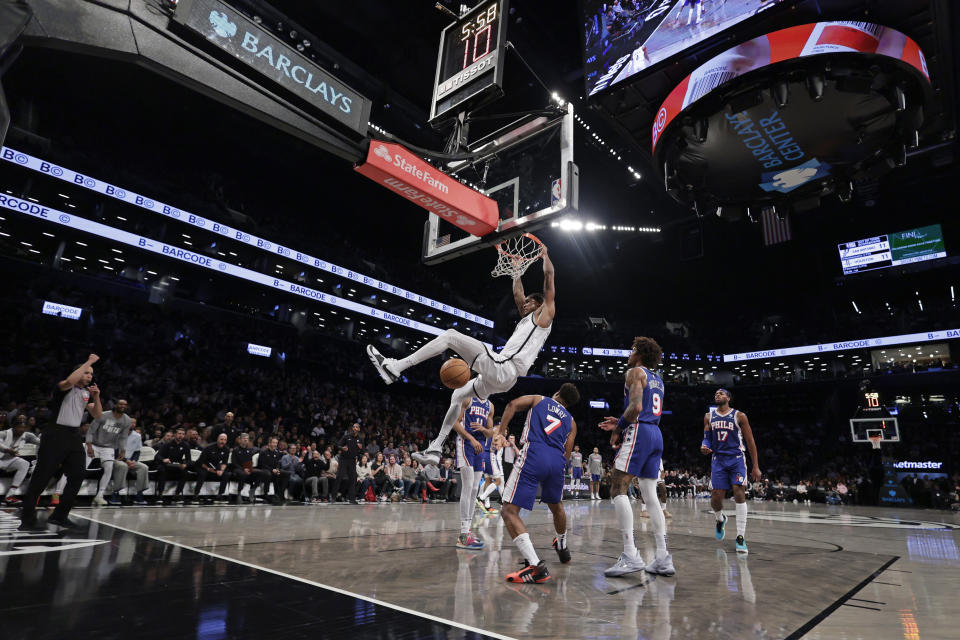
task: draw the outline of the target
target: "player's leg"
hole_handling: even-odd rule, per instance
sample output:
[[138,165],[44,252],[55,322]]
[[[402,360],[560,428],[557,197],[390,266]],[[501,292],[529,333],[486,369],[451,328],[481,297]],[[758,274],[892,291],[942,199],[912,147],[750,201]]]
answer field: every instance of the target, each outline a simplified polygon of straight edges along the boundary
[[536,553],[520,514],[521,509],[529,511],[533,509],[539,483],[536,472],[538,462],[535,457],[529,457],[529,452],[525,450],[515,467],[504,493],[504,503],[501,513],[508,532],[526,562],[525,566],[519,570],[508,574],[505,580],[509,582],[540,583],[550,580],[550,576],[545,564]]
[[566,462],[563,458],[559,458],[554,469],[546,471],[541,479],[541,501],[547,505],[553,517],[554,527],[557,535],[552,542],[552,546],[557,552],[560,562],[564,564],[571,562],[571,554],[567,544],[567,519],[562,503],[564,484],[563,468]]
[[20,491],[20,487],[27,476],[29,471],[29,464],[24,458],[13,457],[6,461],[0,462],[0,470],[11,471],[14,473],[13,479],[6,496],[4,500],[4,504],[11,505],[16,505],[21,503],[21,499],[17,495]]
[[[487,398],[487,390],[482,380],[482,376],[477,376],[472,381],[460,388],[453,391],[450,404],[444,417],[440,431],[435,439],[431,441],[426,450],[422,452],[415,452],[410,456],[422,465],[429,464],[439,465],[441,449],[460,414],[462,404],[464,400],[481,393],[478,397]],[[476,496],[475,491],[470,497]],[[475,487],[472,483],[469,487]]]
[[565,511],[561,503],[546,503],[553,516],[554,527],[557,534],[553,541],[552,545],[557,552],[561,563],[569,563],[571,560],[571,554],[567,542],[567,521]]
[[491,476],[486,479],[488,483],[484,488],[480,499],[483,500],[486,508],[489,508],[489,497],[495,490],[502,493],[501,490],[502,477]]
[[723,540],[725,536],[725,526],[727,518],[723,513],[723,501],[727,492],[731,487],[728,471],[722,461],[716,459],[712,462],[711,469],[711,479],[712,483],[711,502],[711,507],[715,513],[716,524],[715,535],[718,540]]
[[101,462],[102,472],[98,484],[97,492],[93,500],[93,505],[102,506],[107,504],[104,495],[111,480],[114,466],[114,450],[108,447],[95,447],[95,453]]
[[459,502],[460,518],[460,532],[456,546],[460,548],[472,550],[479,550],[484,548],[484,543],[476,539],[471,532],[474,509],[474,494],[472,488],[475,484],[476,455],[472,448],[464,442],[462,438],[457,437],[457,463],[460,474],[461,493]]
[[647,457],[638,471],[640,490],[649,512],[655,540],[656,554],[654,561],[648,564],[645,570],[653,574],[671,576],[675,574],[672,558],[667,549],[666,540],[666,522],[657,493],[657,481],[659,477],[663,447],[662,434],[657,426],[637,425],[637,449],[646,453]]
[[368,356],[383,379],[388,385],[396,381],[404,370],[417,365],[431,358],[442,355],[446,350],[453,350],[472,366],[479,355],[485,352],[485,345],[478,340],[452,329],[448,329],[406,357],[401,359],[386,358],[372,345],[368,345],[367,350]]
[[741,459],[738,463],[736,471],[736,482],[733,486],[733,494],[735,505],[737,535],[736,540],[736,549],[739,554],[747,554],[748,550],[745,540],[745,535],[747,520],[747,508],[746,497],[743,483],[747,481],[745,460]]
[[626,463],[622,463],[619,453],[614,468],[611,474],[611,496],[623,540],[623,551],[619,557],[616,564],[605,570],[604,574],[609,577],[616,577],[643,570],[645,564],[636,547],[634,536],[634,514],[627,493],[628,486],[634,477],[626,471]]
[[667,503],[667,492],[665,484],[662,478],[658,478],[656,486],[657,496],[659,500],[663,513],[666,518],[672,518],[672,514],[670,514],[666,507]]

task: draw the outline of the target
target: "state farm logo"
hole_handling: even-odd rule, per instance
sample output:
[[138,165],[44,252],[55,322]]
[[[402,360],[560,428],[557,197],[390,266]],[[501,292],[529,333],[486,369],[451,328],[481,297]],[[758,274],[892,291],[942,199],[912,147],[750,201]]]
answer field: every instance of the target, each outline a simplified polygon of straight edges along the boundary
[[667,118],[667,112],[665,107],[662,107],[658,113],[652,129],[652,138],[653,144],[655,147],[659,136],[665,127]]
[[385,146],[379,145],[374,151],[374,155],[375,155],[383,159],[389,163],[393,163],[393,158]]

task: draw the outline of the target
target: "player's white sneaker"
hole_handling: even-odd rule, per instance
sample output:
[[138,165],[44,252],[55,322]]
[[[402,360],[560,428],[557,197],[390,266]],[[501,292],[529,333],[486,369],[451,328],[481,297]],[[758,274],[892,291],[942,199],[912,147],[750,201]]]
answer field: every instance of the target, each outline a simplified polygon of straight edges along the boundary
[[96,494],[92,501],[92,505],[97,506],[105,506],[108,504],[101,494]]
[[643,571],[645,567],[645,563],[639,553],[632,559],[624,553],[621,553],[616,564],[608,568],[604,571],[604,575],[608,577],[617,577],[636,572]]
[[428,450],[421,452],[415,452],[411,454],[411,458],[419,463],[423,466],[429,464],[439,465],[441,456],[439,451],[433,450]]
[[399,379],[399,374],[395,373],[391,368],[397,362],[393,359],[386,358],[372,345],[367,345],[366,350],[370,360],[383,380],[387,385],[391,384]]
[[675,569],[672,560],[672,554],[668,554],[662,558],[656,559],[644,569],[649,573],[664,576],[671,576],[675,575]]

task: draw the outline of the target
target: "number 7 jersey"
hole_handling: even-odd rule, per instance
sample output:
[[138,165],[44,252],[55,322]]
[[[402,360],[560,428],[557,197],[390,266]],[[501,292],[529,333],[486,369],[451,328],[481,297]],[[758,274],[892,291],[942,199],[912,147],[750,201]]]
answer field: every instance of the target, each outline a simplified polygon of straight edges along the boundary
[[[663,407],[663,403],[665,392],[664,384],[660,375],[642,366],[640,367],[646,374],[647,382],[642,395],[642,407],[637,419],[638,423],[646,423],[658,426]],[[624,413],[630,404],[630,386],[624,385]]]
[[545,445],[555,449],[564,456],[566,441],[572,429],[572,416],[561,404],[552,398],[544,397],[528,412],[526,424],[520,442],[527,444]]

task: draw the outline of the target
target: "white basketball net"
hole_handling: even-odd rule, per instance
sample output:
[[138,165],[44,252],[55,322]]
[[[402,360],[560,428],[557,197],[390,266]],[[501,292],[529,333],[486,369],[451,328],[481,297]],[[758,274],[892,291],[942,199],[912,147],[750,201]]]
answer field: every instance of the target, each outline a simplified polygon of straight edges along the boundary
[[530,233],[520,235],[512,237],[501,242],[496,245],[498,256],[497,262],[491,273],[492,277],[509,276],[513,279],[519,279],[531,265],[541,257],[543,248],[542,243]]

